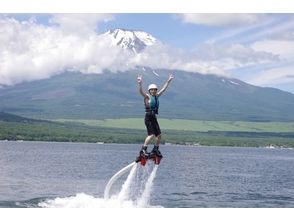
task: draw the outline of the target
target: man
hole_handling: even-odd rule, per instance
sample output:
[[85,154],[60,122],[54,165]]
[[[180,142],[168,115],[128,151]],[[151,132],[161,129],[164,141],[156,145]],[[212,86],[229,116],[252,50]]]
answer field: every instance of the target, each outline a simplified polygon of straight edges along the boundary
[[[161,132],[160,127],[157,120],[156,114],[158,114],[159,104],[159,97],[165,92],[173,78],[174,78],[172,74],[169,74],[168,80],[166,82],[163,86],[158,92],[157,84],[150,84],[148,87],[148,93],[144,92],[142,86],[142,75],[138,75],[137,80],[139,86],[139,90],[140,94],[144,97],[145,111],[145,123],[147,130],[148,136],[147,136],[140,152],[140,154],[136,161],[139,162],[141,157],[147,158],[151,158],[155,156],[162,157],[162,155],[160,151],[159,152],[159,148],[161,137]],[[148,145],[154,137],[156,141],[154,147],[151,152],[152,153],[147,153],[147,149]]]

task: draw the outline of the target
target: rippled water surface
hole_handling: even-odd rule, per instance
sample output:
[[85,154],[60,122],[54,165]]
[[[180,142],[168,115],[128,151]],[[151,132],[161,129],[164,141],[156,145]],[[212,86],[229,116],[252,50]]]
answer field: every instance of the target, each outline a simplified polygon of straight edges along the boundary
[[[294,207],[294,149],[280,149],[224,147],[196,147],[167,145],[160,147],[164,157],[157,170],[153,183],[149,202],[147,207]],[[105,187],[109,179],[119,170],[133,161],[138,153],[140,146],[134,145],[102,144],[70,143],[24,142],[1,142],[0,143],[0,207],[137,207],[133,200],[121,202],[114,200],[105,201],[103,197]],[[127,177],[123,176],[113,187],[112,194],[118,193]],[[152,169],[153,165],[150,161],[146,167],[138,167],[138,171],[146,169]]]

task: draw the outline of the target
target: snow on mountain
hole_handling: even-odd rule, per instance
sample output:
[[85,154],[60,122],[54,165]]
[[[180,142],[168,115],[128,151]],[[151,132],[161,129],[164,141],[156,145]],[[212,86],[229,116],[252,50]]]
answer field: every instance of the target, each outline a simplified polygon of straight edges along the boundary
[[104,35],[109,36],[112,41],[112,45],[117,45],[123,48],[124,49],[129,49],[135,53],[139,53],[147,47],[156,43],[157,39],[145,32],[141,31],[134,31],[122,29],[114,29],[106,32]]
[[222,78],[221,81],[224,83],[228,82],[228,83],[236,85],[240,85],[241,81],[236,79],[226,79]]

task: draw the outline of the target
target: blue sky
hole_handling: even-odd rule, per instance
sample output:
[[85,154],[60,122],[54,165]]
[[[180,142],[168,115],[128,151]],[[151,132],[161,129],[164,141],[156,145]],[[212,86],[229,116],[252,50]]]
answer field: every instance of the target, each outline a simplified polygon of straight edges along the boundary
[[149,33],[155,37],[163,42],[175,47],[183,48],[187,49],[198,44],[200,42],[202,42],[210,36],[217,33],[217,28],[213,28],[200,25],[196,26],[192,24],[182,22],[180,18],[177,17],[177,14],[140,13],[139,13],[135,14],[115,14],[115,20],[102,24],[100,28],[99,28],[102,32],[112,28],[121,28],[137,30],[142,30]]
[[[180,13],[113,13],[111,14],[1,14],[0,19],[0,32],[4,34],[0,38],[0,47],[3,52],[0,56],[1,69],[0,78],[0,85],[12,85],[16,83],[49,77],[65,70],[75,70],[98,73],[105,69],[115,70],[126,70],[125,62],[129,67],[137,64],[145,65],[155,68],[167,68],[171,67],[206,74],[214,74],[237,78],[254,85],[274,87],[294,93],[294,14],[268,14],[260,13],[256,14],[234,13],[209,14],[201,13],[184,14]],[[146,51],[143,60],[136,64],[134,57],[124,54],[125,59],[118,55],[118,51],[108,51],[99,36],[108,30],[114,28],[120,28],[145,31],[158,39],[161,43],[158,47],[154,47],[152,51]],[[104,62],[93,59],[94,56],[101,56],[102,53],[105,58]],[[28,67],[23,69],[17,67],[13,63]],[[79,57],[77,52],[82,49],[83,55]],[[162,60],[164,56],[164,61],[159,64],[155,61]],[[58,59],[56,54],[62,54]],[[41,71],[44,75],[37,75]],[[78,56],[73,58],[71,54]]]

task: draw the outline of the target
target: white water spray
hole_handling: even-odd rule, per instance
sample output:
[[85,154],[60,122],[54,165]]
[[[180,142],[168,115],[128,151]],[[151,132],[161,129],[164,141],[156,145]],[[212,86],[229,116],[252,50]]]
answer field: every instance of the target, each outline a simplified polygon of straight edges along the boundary
[[158,169],[158,165],[155,165],[145,185],[145,188],[141,196],[138,201],[137,205],[140,207],[144,207],[148,206],[150,197],[153,184],[153,181],[156,175],[157,169]]
[[[158,167],[158,165],[154,165],[147,162],[146,166],[142,166],[134,162],[133,162],[122,169],[113,176],[109,181],[105,189],[104,194],[104,198],[99,198],[89,195],[82,193],[77,194],[76,196],[72,196],[68,197],[51,199],[45,201],[38,204],[40,207],[57,208],[99,208],[119,208],[128,207],[132,208],[143,207],[153,207],[155,206],[150,206],[149,202],[154,181]],[[130,172],[126,180],[123,184],[120,193],[110,196],[111,187],[115,182],[127,172]]]
[[134,166],[136,166],[136,162],[134,162],[130,164],[125,167],[116,173],[109,181],[105,188],[104,195],[104,199],[109,199],[109,193],[112,186],[114,182],[116,182],[117,179],[127,172]]
[[120,201],[124,201],[129,199],[129,194],[131,185],[134,179],[136,170],[137,170],[137,164],[135,164],[132,168],[129,175],[128,175],[127,179],[123,185],[121,190],[118,196],[118,198]]
[[131,170],[126,180],[123,184],[121,190],[118,195],[111,196],[111,199],[118,199],[122,203],[127,202],[131,202],[138,207],[148,207],[149,202],[152,188],[154,179],[159,165],[150,165],[150,163],[147,163],[146,166],[139,166],[136,164],[131,164],[125,167],[115,174],[110,180],[105,188],[104,197],[106,200],[110,198],[109,192],[110,194],[111,187],[116,181],[120,177],[131,169]]

